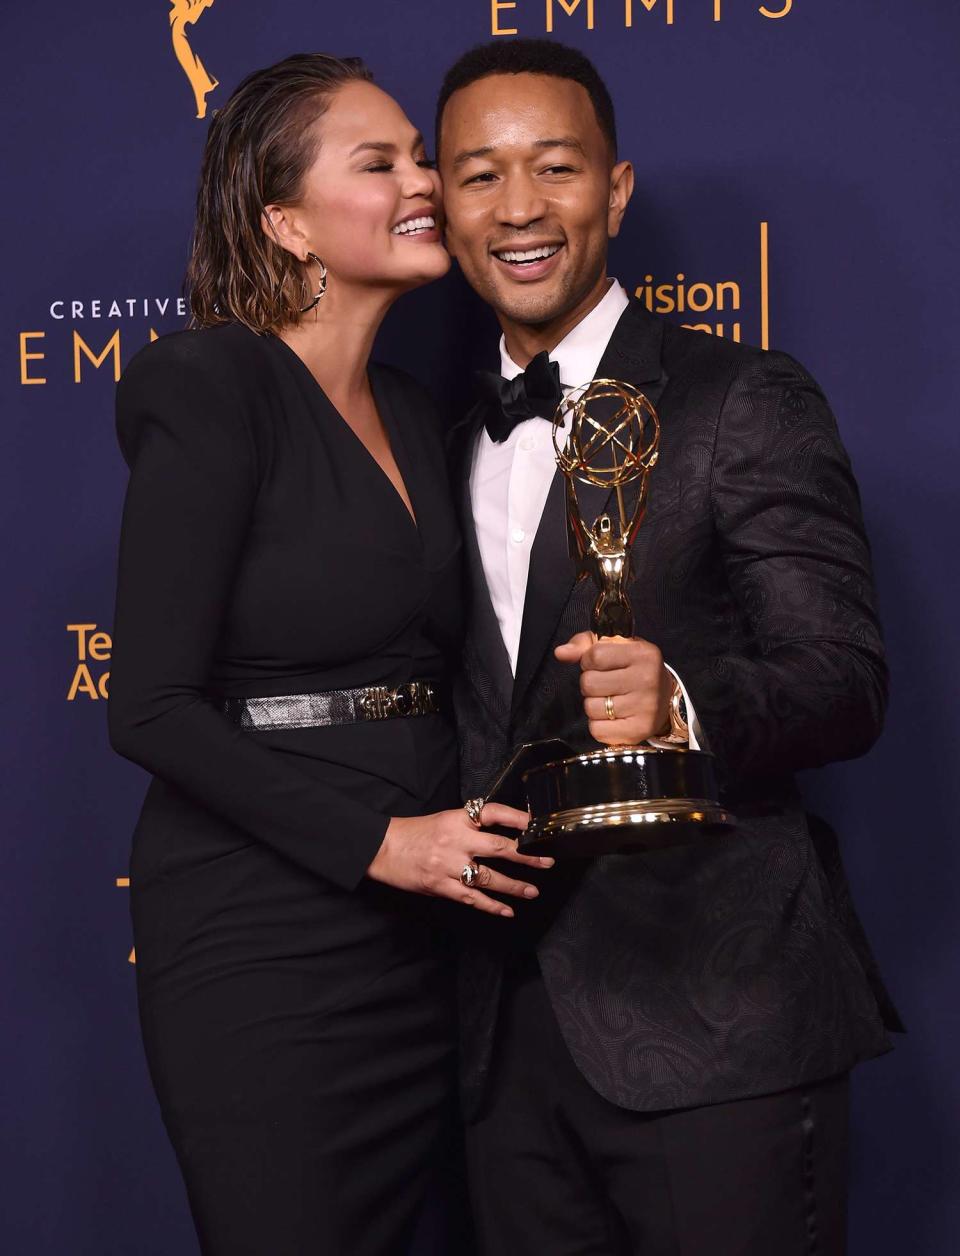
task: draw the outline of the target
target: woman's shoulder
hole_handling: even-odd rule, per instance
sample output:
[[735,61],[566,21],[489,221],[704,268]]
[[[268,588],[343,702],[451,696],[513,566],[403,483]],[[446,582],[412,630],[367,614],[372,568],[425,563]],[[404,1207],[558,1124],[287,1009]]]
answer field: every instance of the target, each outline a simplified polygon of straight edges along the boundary
[[117,433],[123,455],[129,463],[142,447],[145,435],[160,430],[175,435],[181,447],[239,452],[246,458],[252,452],[258,462],[267,455],[269,444],[269,349],[257,334],[236,323],[216,327],[181,331],[162,336],[139,351],[126,367],[118,386],[116,402]]
[[237,322],[213,327],[178,331],[160,337],[140,350],[130,361],[123,373],[121,384],[127,389],[141,381],[148,382],[153,386],[165,376],[174,378],[186,375],[194,379],[205,379],[230,385],[231,391],[268,370],[268,350],[263,337]]

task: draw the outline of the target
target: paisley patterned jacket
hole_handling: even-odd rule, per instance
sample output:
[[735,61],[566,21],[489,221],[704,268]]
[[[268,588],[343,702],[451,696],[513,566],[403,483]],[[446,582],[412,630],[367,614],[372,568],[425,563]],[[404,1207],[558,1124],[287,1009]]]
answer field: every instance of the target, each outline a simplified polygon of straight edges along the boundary
[[[793,773],[865,753],[881,731],[888,681],[857,487],[827,401],[807,372],[787,355],[760,351],[666,323],[633,301],[616,328],[597,373],[639,387],[656,406],[663,426],[659,462],[651,475],[648,512],[635,541],[632,598],[638,635],[655,642],[683,678],[716,760],[723,798],[739,818],[732,835],[674,849],[561,863],[540,876],[541,898],[519,907],[515,923],[483,917],[472,923],[461,970],[463,1093],[468,1115],[478,1110],[491,1055],[504,967],[534,952],[571,1057],[594,1088],[615,1105],[646,1111],[692,1106],[773,1092],[833,1075],[890,1048],[886,1030],[901,1028],[851,904],[833,832],[805,813]],[[469,628],[456,696],[464,798],[486,792],[515,744],[557,735],[579,748],[590,746],[575,669],[554,660],[553,647],[588,625],[594,592],[589,582],[576,583],[566,544],[562,476],[556,475],[533,547],[516,676],[512,677],[481,567],[469,504],[468,454],[484,414],[478,405],[457,432],[465,544],[471,568]],[[585,517],[602,513],[605,490],[577,486]]]

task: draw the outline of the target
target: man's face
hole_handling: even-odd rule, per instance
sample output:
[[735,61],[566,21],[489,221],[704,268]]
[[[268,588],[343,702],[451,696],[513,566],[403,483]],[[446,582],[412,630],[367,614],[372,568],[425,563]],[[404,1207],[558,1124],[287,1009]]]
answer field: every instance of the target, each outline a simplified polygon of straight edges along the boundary
[[571,80],[529,73],[489,76],[453,93],[442,117],[440,157],[448,245],[472,287],[508,322],[537,325],[554,322],[594,303],[605,282],[608,238],[616,235],[633,185],[629,163],[612,164],[611,153],[585,88]]

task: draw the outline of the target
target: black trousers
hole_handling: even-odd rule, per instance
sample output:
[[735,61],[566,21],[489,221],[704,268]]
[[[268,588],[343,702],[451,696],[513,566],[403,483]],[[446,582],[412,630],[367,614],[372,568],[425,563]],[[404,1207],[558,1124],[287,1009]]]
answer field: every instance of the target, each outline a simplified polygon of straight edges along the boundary
[[848,1104],[846,1075],[779,1094],[686,1110],[642,1114],[617,1107],[596,1093],[576,1067],[563,1040],[538,971],[508,980],[493,1069],[483,1111],[466,1133],[473,1204],[481,1256],[783,1256],[841,1256],[845,1252]]

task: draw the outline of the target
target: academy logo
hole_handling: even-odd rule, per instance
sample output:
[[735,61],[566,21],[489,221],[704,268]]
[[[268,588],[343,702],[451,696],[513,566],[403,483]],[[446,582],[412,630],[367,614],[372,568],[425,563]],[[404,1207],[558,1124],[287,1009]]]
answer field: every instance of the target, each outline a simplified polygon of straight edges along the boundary
[[211,76],[191,47],[187,29],[195,24],[206,10],[213,4],[214,0],[170,0],[171,10],[169,15],[171,38],[174,53],[192,89],[196,106],[196,118],[205,119],[207,108],[207,97],[218,85],[218,80]]

